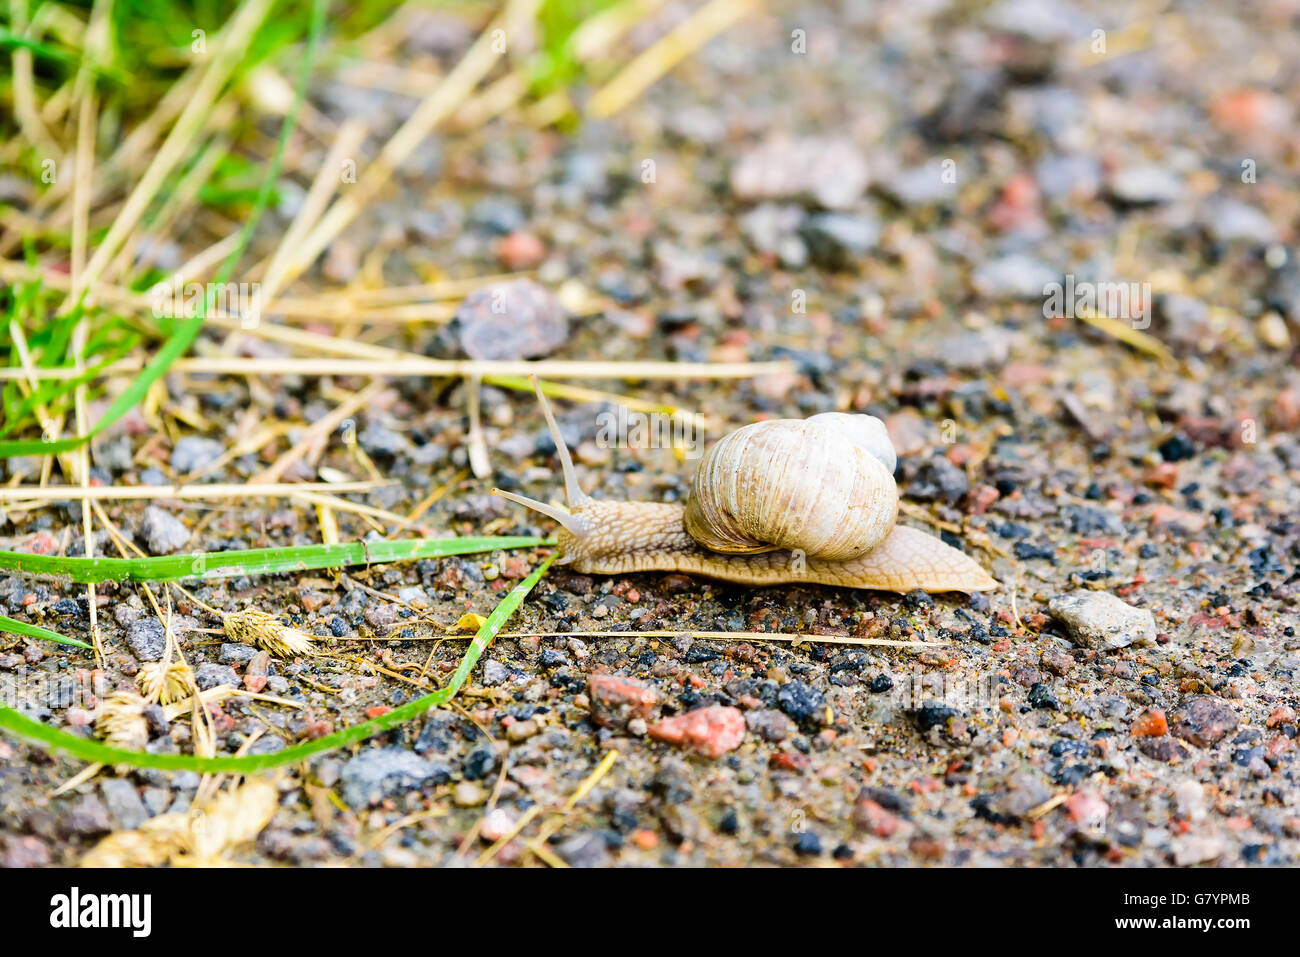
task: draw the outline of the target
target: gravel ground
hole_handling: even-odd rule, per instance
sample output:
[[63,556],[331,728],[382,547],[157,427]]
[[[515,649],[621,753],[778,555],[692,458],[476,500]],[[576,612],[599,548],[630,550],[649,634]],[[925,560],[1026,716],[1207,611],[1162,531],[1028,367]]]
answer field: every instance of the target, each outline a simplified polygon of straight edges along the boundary
[[[614,747],[619,760],[548,838],[550,851],[572,865],[1294,865],[1300,852],[1300,791],[1295,778],[1296,712],[1300,383],[1293,356],[1300,310],[1294,5],[1171,4],[1157,22],[1130,22],[1127,4],[909,2],[775,5],[709,45],[625,112],[566,136],[505,122],[431,145],[321,262],[318,286],[362,280],[377,249],[386,284],[536,265],[544,288],[575,282],[610,304],[565,326],[540,302],[522,336],[532,353],[583,359],[792,360],[796,371],[749,381],[627,386],[732,423],[834,410],[870,411],[886,419],[899,451],[902,494],[1004,583],[986,596],[900,596],[817,587],[746,588],[665,574],[592,579],[553,568],[506,630],[610,632],[607,637],[498,638],[452,709],[281,776],[282,805],[256,843],[233,854],[243,863],[437,865],[473,858],[533,805],[561,805]],[[366,668],[366,662],[448,675],[464,642],[429,643],[408,608],[321,573],[203,584],[194,592],[209,605],[261,608],[325,639],[325,657],[270,662],[266,691],[303,702],[300,711],[234,699],[220,712],[218,750],[230,754],[262,727],[255,753],[339,729],[424,692]],[[367,502],[404,514],[441,485],[451,488],[419,521],[420,534],[549,534],[551,524],[487,494],[493,483],[544,499],[560,494],[554,451],[532,397],[485,387],[482,408],[495,477],[469,480],[461,385],[396,380],[357,418],[357,443],[395,485]],[[75,862],[101,835],[190,803],[197,775],[109,771],[55,799],[48,794],[80,766],[0,739],[0,866]],[[260,419],[303,425],[324,415],[361,380],[171,378],[170,394],[214,425],[161,438],[137,414],[96,442],[93,459],[105,483],[160,483],[215,458]],[[112,505],[109,515],[146,550],[210,550],[319,542],[314,511],[280,504],[186,505],[165,502]],[[542,551],[377,567],[352,578],[451,623],[468,610],[486,614]],[[584,487],[602,499],[683,500],[691,472],[669,449],[606,448],[596,442],[600,404],[557,403]],[[0,643],[0,684],[41,676],[40,719],[88,735],[84,712],[67,705],[89,659],[8,635]],[[161,652],[162,630],[133,588],[99,588],[110,689]],[[1045,283],[1084,291],[1101,283],[1149,283],[1154,303],[1132,321],[1168,359],[1080,322],[1078,299],[1044,309]],[[5,577],[7,612],[80,637],[89,629],[83,588]],[[8,515],[0,546],[79,554],[79,506]],[[185,650],[205,684],[244,682],[253,649],[182,629]],[[438,355],[497,346],[468,308],[455,326],[365,337]],[[323,111],[398,119],[413,101],[328,83],[314,94]],[[646,637],[653,629],[805,632],[801,645]],[[323,467],[366,477],[339,437],[286,479],[315,479]],[[234,459],[204,480],[241,482],[290,446],[293,433],[263,453]],[[943,641],[923,651],[824,643],[817,636]],[[456,36],[433,14],[398,59]],[[154,726],[151,751],[188,751],[189,726]],[[516,840],[493,863],[526,865],[539,859]],[[204,611],[181,601],[182,628],[214,626]],[[371,531],[356,516],[338,513],[344,538]],[[248,354],[282,355],[281,347],[248,339]],[[685,12],[673,4],[640,43]],[[794,30],[806,31],[807,53],[790,52]]]

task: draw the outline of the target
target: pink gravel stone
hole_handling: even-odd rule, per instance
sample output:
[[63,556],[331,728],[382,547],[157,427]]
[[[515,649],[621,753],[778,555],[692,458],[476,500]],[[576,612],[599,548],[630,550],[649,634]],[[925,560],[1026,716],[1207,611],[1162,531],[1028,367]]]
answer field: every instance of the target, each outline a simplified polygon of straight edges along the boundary
[[715,759],[740,746],[743,740],[746,726],[742,712],[738,708],[714,705],[660,721],[647,730],[651,737],[679,747],[683,747],[701,755]]

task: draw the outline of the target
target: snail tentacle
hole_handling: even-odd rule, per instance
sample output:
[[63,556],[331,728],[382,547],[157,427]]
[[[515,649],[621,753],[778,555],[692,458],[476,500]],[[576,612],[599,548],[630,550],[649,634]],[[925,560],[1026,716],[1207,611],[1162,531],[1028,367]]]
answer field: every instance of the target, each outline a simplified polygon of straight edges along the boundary
[[548,401],[543,392],[537,377],[530,376],[560,460],[564,480],[567,503],[571,512],[593,500],[581,490],[570,454]]

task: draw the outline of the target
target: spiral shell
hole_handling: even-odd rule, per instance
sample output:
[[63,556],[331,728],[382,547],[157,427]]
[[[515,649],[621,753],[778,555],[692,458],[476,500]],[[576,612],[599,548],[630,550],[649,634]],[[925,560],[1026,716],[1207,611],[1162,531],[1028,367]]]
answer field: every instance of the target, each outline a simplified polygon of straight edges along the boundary
[[742,554],[797,548],[811,556],[834,560],[854,559],[871,550],[887,536],[897,520],[898,494],[892,473],[896,457],[882,422],[872,416],[825,412],[805,420],[773,420],[742,427],[719,440],[701,459],[683,518],[689,535],[702,546],[717,552]]

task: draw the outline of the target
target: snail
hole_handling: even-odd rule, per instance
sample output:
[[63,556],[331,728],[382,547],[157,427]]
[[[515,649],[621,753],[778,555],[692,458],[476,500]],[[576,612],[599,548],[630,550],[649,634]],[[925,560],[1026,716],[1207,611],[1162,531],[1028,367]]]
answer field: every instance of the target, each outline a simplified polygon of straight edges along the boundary
[[676,572],[754,586],[809,583],[898,592],[973,592],[996,588],[999,583],[971,558],[932,535],[896,523],[899,499],[893,476],[895,453],[881,420],[868,415],[825,413],[803,420],[777,419],[747,425],[723,437],[702,457],[686,504],[597,501],[580,490],[572,461],[547,400],[534,379],[534,384],[562,466],[568,510],[497,488],[492,493],[548,516],[559,524],[557,562],[584,574],[622,574],[647,571]]

